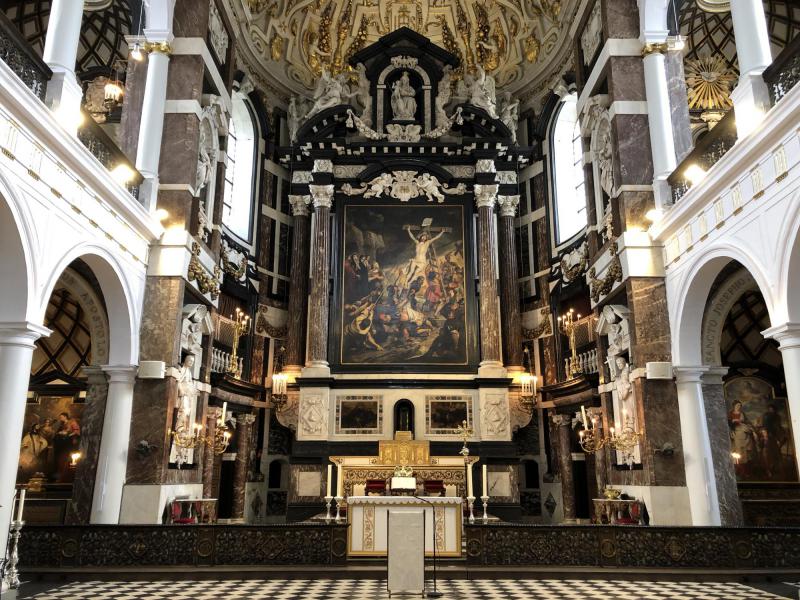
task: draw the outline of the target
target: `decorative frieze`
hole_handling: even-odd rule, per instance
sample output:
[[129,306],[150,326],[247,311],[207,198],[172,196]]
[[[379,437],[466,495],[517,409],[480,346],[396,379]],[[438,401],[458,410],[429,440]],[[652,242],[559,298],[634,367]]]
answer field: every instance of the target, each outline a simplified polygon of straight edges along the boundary
[[211,47],[217,59],[223,64],[226,62],[227,52],[229,45],[229,36],[216,4],[216,0],[209,0],[209,36]]

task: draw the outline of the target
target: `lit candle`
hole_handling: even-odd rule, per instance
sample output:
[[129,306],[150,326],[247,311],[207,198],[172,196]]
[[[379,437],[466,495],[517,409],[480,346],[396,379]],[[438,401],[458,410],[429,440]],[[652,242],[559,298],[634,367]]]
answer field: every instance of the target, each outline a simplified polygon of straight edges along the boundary
[[587,427],[587,417],[586,413],[585,408],[584,406],[581,406],[581,410],[583,423],[585,430]]
[[220,419],[220,424],[224,424],[225,422],[226,416],[227,402],[226,400],[223,404],[222,411]]
[[22,488],[19,495],[18,504],[17,521],[22,521],[23,514],[26,495],[26,489]]
[[472,465],[470,462],[467,466],[467,496],[472,498],[473,494],[473,486],[472,469]]
[[533,396],[535,397],[537,393],[537,377],[535,374],[533,377],[532,386]]
[[487,489],[487,466],[485,463],[482,467],[482,492],[483,490],[482,496],[488,496]]
[[337,465],[337,496],[343,497],[343,484],[342,469],[342,465],[340,461]]
[[328,464],[327,469],[327,477],[326,496],[329,497],[331,496],[332,482],[332,464]]

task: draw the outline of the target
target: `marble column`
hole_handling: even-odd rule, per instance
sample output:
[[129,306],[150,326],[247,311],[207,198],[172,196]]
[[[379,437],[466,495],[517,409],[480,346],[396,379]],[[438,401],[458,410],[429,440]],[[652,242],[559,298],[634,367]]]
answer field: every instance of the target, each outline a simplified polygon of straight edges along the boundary
[[81,441],[79,449],[81,456],[76,468],[71,501],[68,507],[66,518],[66,524],[88,524],[90,516],[95,480],[98,464],[100,444],[107,399],[108,387],[107,377],[101,367],[95,366],[83,367],[83,372],[87,379],[87,388],[85,402],[85,408],[81,420]]
[[123,488],[125,484],[133,401],[133,393],[137,370],[137,366],[104,366],[103,370],[108,376],[108,392],[102,432],[90,519],[91,524],[115,524],[119,522]]
[[520,199],[519,195],[498,196],[499,216],[499,244],[501,323],[504,361],[506,368],[522,371],[523,355],[519,295],[517,254],[514,218]]
[[489,185],[475,184],[476,203],[478,210],[478,248],[480,327],[481,360],[478,375],[489,377],[505,377],[505,370],[502,364],[496,264],[495,263],[495,246],[494,207],[497,200],[498,185],[494,184]]
[[9,526],[19,461],[20,443],[23,433],[24,417],[32,358],[36,340],[40,337],[50,335],[50,330],[30,322],[10,323],[0,323],[0,557],[5,557]]
[[728,372],[728,367],[710,367],[702,376],[702,387],[711,454],[718,499],[721,525],[730,527],[743,525],[743,514],[739,496],[734,464],[731,454],[730,430],[728,424],[728,410],[723,388],[723,378]]
[[751,0],[731,0],[730,7],[740,74],[738,85],[731,94],[735,110],[737,131],[739,138],[746,136],[757,127],[770,107],[769,91],[762,75],[764,70],[771,64],[772,59],[766,18],[762,2]]
[[314,206],[313,229],[313,253],[311,261],[311,288],[309,298],[309,312],[308,317],[309,329],[306,368],[304,375],[328,376],[330,372],[327,356],[329,309],[330,245],[330,214],[334,189],[334,185],[309,185]]
[[556,442],[558,447],[559,468],[562,488],[562,496],[564,523],[574,523],[576,519],[576,505],[571,443],[572,433],[572,415],[552,415],[552,419],[557,428],[557,438]]
[[237,446],[234,470],[232,516],[233,519],[243,519],[244,515],[245,494],[247,479],[247,472],[250,450],[250,441],[252,426],[255,420],[255,415],[249,414],[237,415]]
[[[604,448],[594,453],[595,471],[595,477],[598,493],[598,497],[602,497],[603,491],[608,483],[608,470],[607,450]],[[603,421],[603,409],[599,407],[593,407],[586,410],[590,419],[596,419],[596,429],[598,437],[603,437],[605,429]]]
[[[213,475],[214,465],[217,455],[214,451],[213,447],[206,445],[203,451],[202,475],[203,493],[203,498],[209,498],[216,497],[213,488]],[[222,414],[221,408],[217,407],[209,407],[206,412],[206,420],[205,435],[208,440],[214,440],[217,424]]]
[[677,166],[671,112],[665,57],[667,43],[647,43],[643,51],[644,77],[648,111],[648,121],[653,162],[655,206],[661,208],[671,204],[671,191],[667,179]]
[[288,326],[286,340],[286,353],[284,371],[298,374],[304,364],[303,355],[305,344],[305,329],[308,300],[309,238],[309,212],[308,205],[312,198],[307,195],[290,195],[289,200],[292,208],[293,220],[293,237],[291,258]]
[[46,37],[42,57],[53,73],[46,90],[46,104],[59,113],[59,122],[74,135],[81,121],[79,115],[83,93],[74,71],[76,66],[77,55],[83,14],[83,0],[51,0]]
[[167,40],[148,44],[149,54],[144,96],[142,104],[136,162],[136,167],[144,178],[141,188],[141,199],[146,209],[155,210],[158,190],[158,178],[167,91],[167,79],[171,48]]
[[[772,327],[762,332],[763,337],[778,340],[782,358],[789,409],[789,416],[794,439],[794,448],[800,449],[800,323],[785,323],[785,324]],[[794,452],[798,460],[798,450]]]
[[716,483],[713,471],[712,455],[707,425],[702,386],[702,377],[709,367],[685,367],[674,367],[680,416],[680,425],[683,454],[692,521],[694,526],[719,526],[721,522]]

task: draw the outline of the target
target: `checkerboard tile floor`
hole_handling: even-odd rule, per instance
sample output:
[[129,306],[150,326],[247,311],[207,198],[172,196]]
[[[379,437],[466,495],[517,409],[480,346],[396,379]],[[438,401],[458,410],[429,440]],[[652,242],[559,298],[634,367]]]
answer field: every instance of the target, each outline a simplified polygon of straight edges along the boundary
[[[78,582],[56,586],[27,596],[23,585],[21,598],[47,600],[267,600],[378,600],[388,598],[385,580],[236,580],[208,581],[140,582]],[[791,597],[777,595],[738,583],[655,581],[555,580],[517,580],[447,580],[439,583],[438,590],[445,594],[445,598],[455,600],[614,600],[761,600]]]

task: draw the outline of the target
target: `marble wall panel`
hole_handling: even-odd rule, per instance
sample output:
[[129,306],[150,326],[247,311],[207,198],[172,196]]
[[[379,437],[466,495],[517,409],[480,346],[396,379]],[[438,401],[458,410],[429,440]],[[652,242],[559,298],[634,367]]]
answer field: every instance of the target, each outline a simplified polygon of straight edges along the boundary
[[170,113],[165,116],[163,139],[159,167],[159,178],[161,184],[180,184],[195,187],[197,180],[197,167],[199,136],[199,121],[195,114],[186,114]]
[[665,61],[667,76],[667,85],[669,93],[671,116],[676,153],[676,164],[680,164],[687,154],[693,149],[694,145],[691,133],[691,127],[687,96],[687,88],[685,78],[683,62],[683,53],[679,51],[665,53]]
[[194,100],[201,101],[204,90],[204,75],[205,65],[201,55],[182,55],[171,55],[167,88],[167,100]]
[[604,0],[602,5],[603,11],[605,33],[607,38],[638,38],[640,33],[639,12],[636,0]]
[[173,24],[174,35],[177,37],[200,37],[205,39],[207,35],[209,14],[209,2],[205,0],[195,0],[191,2],[178,2],[175,9]]
[[608,75],[608,88],[611,101],[646,101],[646,95],[644,77],[644,65],[640,56],[617,56],[609,58]]
[[[168,366],[174,366],[178,361],[180,353],[180,328],[181,322],[179,317],[183,303],[184,291],[184,282],[182,278],[176,277],[147,277],[144,300],[144,309],[140,331],[140,360],[154,360],[166,362]],[[166,318],[171,315],[175,317]]]
[[118,141],[120,148],[131,161],[135,163],[138,145],[138,141],[141,118],[141,109],[146,85],[147,61],[140,62],[129,59],[126,74],[124,100],[118,136]]
[[[160,484],[165,482],[169,449],[169,437],[167,431],[170,426],[168,406],[174,405],[177,395],[177,382],[174,378],[137,380],[134,390],[126,484]],[[144,441],[149,450],[144,451]]]
[[631,333],[631,363],[642,368],[648,361],[671,361],[671,339],[667,308],[666,290],[664,280],[659,278],[630,278],[626,285],[628,305],[632,312]]
[[615,182],[617,186],[630,185],[652,185],[653,179],[653,170],[648,120],[647,115],[616,115],[612,121],[612,135],[617,153],[616,160],[614,162]]
[[620,193],[617,199],[617,203],[620,222],[620,230],[638,229],[645,230],[649,227],[650,222],[646,217],[647,212],[655,207],[655,201],[652,192],[648,191],[625,191]]

